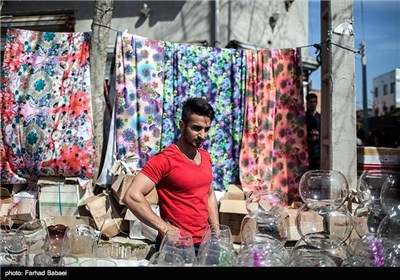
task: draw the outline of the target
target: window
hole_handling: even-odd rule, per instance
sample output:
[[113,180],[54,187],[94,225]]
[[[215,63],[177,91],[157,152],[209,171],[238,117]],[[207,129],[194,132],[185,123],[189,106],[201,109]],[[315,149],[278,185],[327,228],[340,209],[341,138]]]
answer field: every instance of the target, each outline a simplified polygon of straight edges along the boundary
[[394,94],[395,92],[395,83],[393,82],[391,83],[390,84],[390,94]]
[[1,57],[3,57],[4,48],[5,44],[5,36],[8,28],[16,28],[39,31],[66,32],[74,32],[75,22],[74,14],[73,10],[63,10],[59,11],[51,12],[29,14],[25,13],[1,14]]
[[388,86],[386,83],[383,87],[383,95],[387,95],[388,93]]
[[378,87],[375,87],[374,94],[376,99],[377,97],[378,99],[379,94],[379,90]]

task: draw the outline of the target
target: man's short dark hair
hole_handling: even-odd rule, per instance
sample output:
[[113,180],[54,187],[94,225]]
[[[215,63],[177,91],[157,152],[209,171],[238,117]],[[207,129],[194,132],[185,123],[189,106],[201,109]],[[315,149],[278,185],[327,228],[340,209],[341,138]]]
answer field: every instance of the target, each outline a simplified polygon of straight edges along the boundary
[[213,121],[215,117],[215,113],[212,107],[204,98],[200,97],[191,97],[193,98],[189,98],[184,102],[182,110],[182,121],[186,124],[188,123],[192,114],[195,114],[208,117],[212,121]]
[[314,98],[318,100],[318,99],[317,95],[313,93],[308,93],[310,94],[307,94],[306,98],[307,102],[309,99],[313,99]]

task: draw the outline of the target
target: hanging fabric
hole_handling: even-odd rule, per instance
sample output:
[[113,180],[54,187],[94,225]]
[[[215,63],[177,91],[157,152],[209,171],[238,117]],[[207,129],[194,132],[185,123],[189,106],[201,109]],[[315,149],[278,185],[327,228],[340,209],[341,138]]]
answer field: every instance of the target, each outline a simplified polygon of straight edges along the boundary
[[[105,98],[107,107],[106,112],[107,112],[104,116],[104,125],[105,129],[104,140],[107,136],[106,148],[103,156],[104,160],[101,169],[100,173],[96,181],[96,185],[104,186],[108,185],[112,185],[113,181],[113,175],[111,171],[113,165],[116,159],[116,152],[115,113],[116,104],[115,99],[116,76],[115,65],[115,61],[116,49],[117,43],[115,43],[114,50],[114,56],[111,64],[108,83],[105,84]],[[116,36],[116,40],[118,39]]]
[[248,72],[246,77],[247,81],[246,112],[240,157],[240,181],[245,192],[257,189],[266,189],[281,192],[284,196],[288,205],[292,203],[298,195],[298,183],[302,174],[307,170],[308,162],[306,146],[306,129],[303,96],[302,75],[300,49],[282,49],[276,50],[269,49],[256,51],[246,50],[247,58]]
[[12,184],[31,182],[36,182],[39,176],[63,176],[68,177],[75,176],[92,179],[95,159],[90,82],[89,60],[90,32],[67,33],[43,32],[17,29],[8,29],[7,31],[1,81],[0,109],[1,119],[0,151],[1,155],[1,183]]
[[297,183],[308,163],[304,144],[305,138],[301,61],[298,49],[247,51],[242,49],[214,48],[187,44],[158,41],[135,35],[120,32],[117,36],[116,67],[116,106],[115,119],[117,155],[115,159],[123,160],[133,156],[140,156],[140,168],[153,155],[176,141],[180,135],[179,124],[183,102],[189,97],[202,96],[212,105],[216,112],[216,117],[208,138],[203,147],[210,152],[213,162],[214,190],[225,190],[231,183],[241,183],[245,191],[261,188],[275,189],[283,193],[289,203],[297,194]]
[[244,108],[244,93],[246,66],[243,50],[215,48],[179,43],[166,42],[164,91],[163,102],[163,123],[161,139],[161,148],[165,148],[176,141],[180,135],[179,124],[183,102],[189,97],[204,97],[214,108],[216,117],[213,123],[203,148],[210,152],[213,164],[213,189],[218,190],[224,190],[232,183],[239,183],[239,162],[240,143],[242,135]]
[[117,35],[116,58],[116,102],[115,121],[117,153],[117,159],[120,160],[133,156],[139,156],[139,167],[143,167],[144,164],[149,158],[160,150],[163,87],[164,79],[164,55],[165,51],[164,42],[130,34],[126,32],[119,32]]

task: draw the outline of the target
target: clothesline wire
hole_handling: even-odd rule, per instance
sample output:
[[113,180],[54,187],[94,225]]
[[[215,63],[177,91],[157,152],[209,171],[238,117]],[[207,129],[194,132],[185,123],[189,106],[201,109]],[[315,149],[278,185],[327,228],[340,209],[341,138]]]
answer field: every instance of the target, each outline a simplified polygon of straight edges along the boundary
[[320,49],[322,43],[316,44],[318,43],[314,43],[314,44],[303,46],[297,48],[306,48],[313,47],[317,49]]
[[[350,51],[354,53],[361,53],[361,50],[359,49],[355,49],[351,47],[342,45],[333,41],[329,39],[328,40],[320,43],[316,43],[299,47],[297,48],[305,48],[314,47],[317,51],[315,52],[319,52],[322,45],[325,44],[331,44],[344,49]],[[97,23],[94,22],[93,25],[101,26],[102,27],[107,28],[118,33],[121,31],[112,28],[108,26]]]
[[360,49],[355,49],[351,47],[342,45],[331,40],[327,40],[327,43],[330,44],[337,46],[344,49],[352,52],[355,53],[361,54],[362,50]]
[[[297,48],[306,48],[313,47],[316,49],[316,53],[319,53],[322,44],[331,44],[344,49],[352,52],[355,53],[361,54],[362,50],[360,49],[355,49],[351,47],[342,45],[333,41],[329,39],[328,40],[320,43],[316,43],[299,47]],[[115,32],[122,32],[120,31],[105,25],[94,22],[91,24],[106,28]],[[9,23],[8,28],[12,28],[12,25],[10,24]]]
[[322,42],[318,44],[314,44],[298,47],[300,48],[304,48],[313,47],[317,49],[317,51],[320,50],[322,44],[331,44],[339,47],[352,52],[355,53],[361,53],[361,50],[359,49],[355,49],[351,47],[342,45],[333,41],[329,39],[326,41]]
[[96,25],[102,27],[107,28],[118,33],[119,32],[121,31],[112,28],[108,26],[94,22],[91,24]]

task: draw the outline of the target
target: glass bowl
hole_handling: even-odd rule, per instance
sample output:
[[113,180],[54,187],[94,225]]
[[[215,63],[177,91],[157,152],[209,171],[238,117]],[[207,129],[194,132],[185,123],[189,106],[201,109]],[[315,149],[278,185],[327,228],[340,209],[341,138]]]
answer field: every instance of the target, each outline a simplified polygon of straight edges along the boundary
[[291,250],[290,265],[288,266],[295,267],[338,267],[339,263],[338,258],[334,256],[327,251],[316,247],[306,243],[303,239],[300,239]]
[[347,247],[347,262],[349,266],[356,267],[396,267],[400,266],[400,250],[398,241],[394,241],[388,238],[384,235],[376,234],[368,234],[360,238],[350,240],[350,241]]
[[246,193],[246,208],[249,216],[253,217],[260,216],[267,212],[280,212],[283,210],[284,200],[283,195],[278,191],[270,191],[266,189],[261,189],[259,190],[254,190]]
[[343,205],[336,209],[328,212],[315,212],[304,203],[298,210],[296,217],[296,227],[299,234],[306,243],[317,248],[327,250],[332,250],[336,249],[344,243],[349,237],[353,228],[353,225],[351,215],[347,208]]
[[361,203],[365,204],[367,203],[380,204],[381,190],[384,183],[388,177],[393,176],[399,176],[397,172],[390,170],[381,169],[379,170],[365,170],[360,176],[357,182],[357,195]]
[[400,173],[394,172],[390,172],[390,174],[385,180],[382,186],[380,194],[380,199],[382,207],[387,215],[393,220],[400,222]]
[[304,203],[308,205],[308,207],[316,211],[327,212],[338,208],[343,205],[347,198],[349,193],[347,178],[339,171],[333,170],[310,170],[302,175],[299,185],[299,194]]

